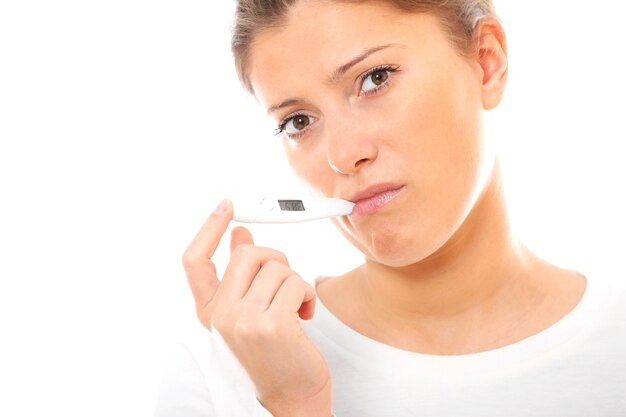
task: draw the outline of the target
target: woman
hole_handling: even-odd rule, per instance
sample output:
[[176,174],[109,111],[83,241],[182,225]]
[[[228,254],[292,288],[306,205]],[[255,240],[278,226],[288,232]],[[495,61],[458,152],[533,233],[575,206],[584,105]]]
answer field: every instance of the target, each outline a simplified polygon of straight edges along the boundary
[[[618,306],[623,293],[606,294],[577,271],[563,270],[537,257],[517,240],[509,224],[498,162],[492,143],[483,136],[482,112],[498,106],[507,80],[507,50],[504,32],[489,0],[417,1],[343,1],[305,0],[260,2],[240,0],[232,45],[242,82],[275,120],[293,171],[321,194],[356,202],[354,213],[334,221],[345,237],[366,256],[363,265],[338,277],[317,279],[314,289],[293,271],[283,253],[255,246],[248,230],[238,227],[231,235],[231,260],[219,282],[210,259],[233,214],[232,204],[225,200],[210,217],[182,257],[200,320],[229,350],[245,370],[258,401],[248,415],[299,416],[469,416],[626,416],[626,357],[626,308]],[[222,416],[227,393],[241,387],[228,386],[228,373],[215,358],[219,349],[213,348],[206,363],[190,361],[188,378],[175,383],[176,400],[164,395],[159,409],[164,416],[172,410],[187,410],[184,415]]]

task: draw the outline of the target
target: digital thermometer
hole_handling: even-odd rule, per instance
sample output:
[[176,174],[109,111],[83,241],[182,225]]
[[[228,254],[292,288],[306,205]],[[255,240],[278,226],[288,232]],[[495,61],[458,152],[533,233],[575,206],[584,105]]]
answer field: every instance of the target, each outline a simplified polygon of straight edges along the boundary
[[234,215],[233,220],[245,223],[283,223],[300,222],[350,214],[354,206],[352,202],[340,199],[323,197],[307,197],[300,199],[286,199],[268,198],[267,197],[256,200],[241,201],[237,199],[233,200]]

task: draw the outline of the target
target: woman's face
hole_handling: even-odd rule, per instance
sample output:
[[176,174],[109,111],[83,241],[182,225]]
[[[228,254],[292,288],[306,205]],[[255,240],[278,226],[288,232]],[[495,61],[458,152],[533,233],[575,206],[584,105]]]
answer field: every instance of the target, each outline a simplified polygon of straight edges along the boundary
[[409,266],[433,254],[449,240],[464,222],[489,178],[495,157],[482,138],[482,70],[479,64],[459,55],[432,15],[402,12],[382,2],[349,3],[302,0],[293,6],[283,26],[257,34],[249,56],[250,79],[256,95],[280,128],[287,156],[295,173],[323,195],[356,201],[354,213],[334,221],[347,238],[371,260],[390,266]]

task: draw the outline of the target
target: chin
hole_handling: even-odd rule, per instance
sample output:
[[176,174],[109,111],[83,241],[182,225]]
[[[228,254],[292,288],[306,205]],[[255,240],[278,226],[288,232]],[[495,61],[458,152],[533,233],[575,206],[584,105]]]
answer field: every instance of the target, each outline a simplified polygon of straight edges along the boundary
[[406,267],[418,263],[430,255],[429,251],[423,251],[422,248],[411,247],[394,245],[373,248],[365,255],[369,260],[385,266],[397,268]]
[[[412,232],[404,228],[396,228],[385,227],[374,230],[370,230],[368,236],[363,236],[363,240],[356,245],[357,249],[364,253],[368,260],[387,266],[400,268],[415,264],[427,258],[438,249],[438,245],[433,244],[432,239],[420,238],[418,233]],[[426,246],[427,242],[431,244]]]

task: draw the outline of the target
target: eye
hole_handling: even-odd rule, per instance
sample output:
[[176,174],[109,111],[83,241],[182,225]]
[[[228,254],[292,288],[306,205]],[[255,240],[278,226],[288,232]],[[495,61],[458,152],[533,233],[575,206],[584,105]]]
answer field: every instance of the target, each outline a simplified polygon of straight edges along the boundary
[[397,71],[398,67],[385,66],[372,69],[361,77],[361,85],[360,94],[364,94],[373,93],[388,84],[391,73]]
[[297,113],[286,118],[281,122],[276,130],[278,134],[285,132],[289,137],[295,137],[301,133],[316,120],[313,116]]

